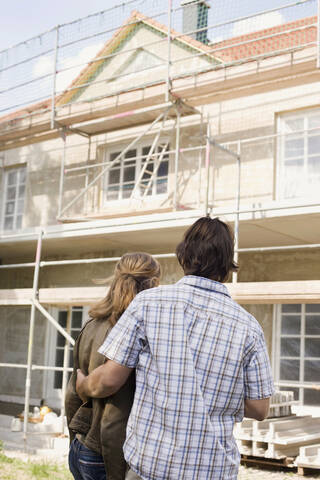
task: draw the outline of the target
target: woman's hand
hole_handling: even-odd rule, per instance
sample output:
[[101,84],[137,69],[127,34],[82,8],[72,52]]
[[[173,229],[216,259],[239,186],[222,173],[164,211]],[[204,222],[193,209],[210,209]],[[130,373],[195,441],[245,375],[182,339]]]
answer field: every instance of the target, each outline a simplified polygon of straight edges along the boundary
[[88,398],[84,391],[84,382],[86,378],[86,377],[80,369],[77,369],[76,389],[76,391],[79,396],[84,403],[88,400]]

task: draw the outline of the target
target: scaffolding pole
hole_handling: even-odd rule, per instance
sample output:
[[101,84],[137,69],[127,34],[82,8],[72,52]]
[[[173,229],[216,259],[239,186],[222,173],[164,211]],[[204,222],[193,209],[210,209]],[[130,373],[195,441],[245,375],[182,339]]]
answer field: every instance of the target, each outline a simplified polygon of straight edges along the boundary
[[[235,249],[234,256],[234,260],[236,264],[238,264],[239,254],[239,233],[240,213],[239,215],[240,206],[241,172],[241,144],[238,140],[237,147],[237,180],[236,203],[236,211],[234,225],[234,239],[235,243],[234,247]],[[238,272],[236,271],[232,273],[232,283],[236,283],[238,279]]]
[[42,240],[43,232],[44,231],[40,230],[38,238],[36,254],[35,261],[35,265],[33,281],[32,301],[30,317],[29,336],[28,346],[27,363],[27,367],[25,387],[25,395],[24,416],[23,431],[24,447],[26,450],[27,431],[29,412],[31,379],[32,363],[33,347],[34,333],[35,315],[36,309],[34,301],[36,301],[38,296],[38,288],[39,280],[40,264],[42,245]]
[[206,189],[204,205],[204,216],[207,216],[209,212],[209,199],[210,171],[210,149],[211,145],[210,138],[210,120],[208,116],[207,123],[207,127],[206,146],[205,165],[206,185]]
[[172,0],[168,0],[168,31],[167,38],[168,44],[167,53],[168,57],[167,62],[167,70],[166,89],[166,101],[168,102],[170,98],[171,86],[171,40],[172,18]]
[[174,211],[177,211],[178,205],[178,190],[179,186],[178,177],[179,170],[180,150],[180,126],[181,114],[178,106],[177,109],[177,113],[176,134],[176,138],[175,159],[175,167],[174,171],[175,177],[174,188],[174,192],[173,207]]
[[60,217],[62,209],[63,194],[64,186],[64,174],[66,155],[66,132],[64,128],[63,128],[60,134],[63,141],[63,152],[61,161],[60,172],[59,194],[58,209],[58,218]]
[[56,87],[57,67],[58,52],[59,36],[59,25],[57,25],[56,28],[56,34],[54,51],[54,55],[53,76],[52,94],[51,111],[51,129],[55,129],[55,105]]
[[[63,434],[64,430],[65,403],[64,401],[66,393],[68,378],[69,353],[69,343],[65,337],[64,353],[63,362],[62,385],[61,401],[61,405],[60,412],[62,421],[61,428]],[[66,324],[67,326],[67,331],[71,331],[72,308],[68,305],[67,316],[67,320]]]

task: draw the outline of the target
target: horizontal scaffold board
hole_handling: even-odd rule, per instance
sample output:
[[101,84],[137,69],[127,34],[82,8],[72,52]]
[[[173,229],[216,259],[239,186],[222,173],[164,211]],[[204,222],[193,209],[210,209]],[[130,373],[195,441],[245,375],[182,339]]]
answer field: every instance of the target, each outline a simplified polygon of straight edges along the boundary
[[[241,304],[267,304],[290,303],[320,303],[320,280],[313,281],[298,281],[276,282],[243,282],[226,284],[229,292],[234,300]],[[61,288],[41,288],[39,291],[39,302],[43,304],[52,305],[89,305],[101,299],[106,293],[107,287],[65,287]],[[0,289],[0,306],[12,305],[31,305],[32,293],[32,289]]]

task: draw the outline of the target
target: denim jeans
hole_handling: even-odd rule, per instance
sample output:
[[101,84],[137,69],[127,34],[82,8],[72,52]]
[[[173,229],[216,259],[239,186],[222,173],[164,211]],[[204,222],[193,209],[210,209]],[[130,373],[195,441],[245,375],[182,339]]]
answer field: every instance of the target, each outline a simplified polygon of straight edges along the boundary
[[69,468],[75,480],[106,480],[106,475],[103,457],[99,454],[89,449],[85,446],[76,438],[72,442],[70,446],[69,453]]

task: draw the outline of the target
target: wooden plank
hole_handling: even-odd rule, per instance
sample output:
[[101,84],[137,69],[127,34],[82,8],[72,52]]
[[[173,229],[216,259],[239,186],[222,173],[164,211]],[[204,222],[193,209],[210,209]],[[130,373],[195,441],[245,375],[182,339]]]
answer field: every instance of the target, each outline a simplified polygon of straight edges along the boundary
[[[234,300],[241,304],[264,304],[287,303],[320,303],[320,281],[281,282],[240,282],[236,284],[226,284],[230,294]],[[107,291],[107,287],[74,287],[72,288],[48,288],[39,290],[39,301],[44,304],[61,305],[89,305],[97,301],[103,297]],[[32,289],[0,289],[0,305],[30,305],[30,299],[32,295]]]

